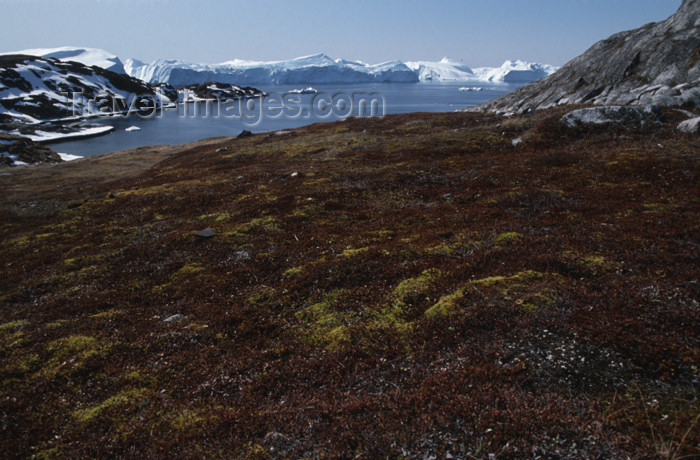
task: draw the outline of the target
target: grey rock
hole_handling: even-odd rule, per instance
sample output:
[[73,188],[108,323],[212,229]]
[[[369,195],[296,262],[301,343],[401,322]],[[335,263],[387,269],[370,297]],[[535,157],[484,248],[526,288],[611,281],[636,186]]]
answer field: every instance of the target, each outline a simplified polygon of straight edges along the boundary
[[646,105],[700,107],[700,0],[684,0],[678,11],[665,21],[648,24],[637,29],[618,33],[593,45],[588,51],[568,63],[552,75],[532,83],[483,105],[464,109],[468,111],[486,111],[502,113],[519,114],[532,110],[572,104],[619,105]]
[[194,232],[194,235],[205,239],[211,238],[217,235],[216,231],[211,228],[207,228],[200,231]]
[[184,316],[181,314],[175,314],[171,316],[170,316],[164,320],[164,322],[169,323],[175,323],[182,319]]
[[635,107],[627,106],[606,106],[604,107],[598,107],[573,110],[562,117],[562,122],[569,127],[576,127],[586,125],[619,124],[631,128],[639,127],[650,123],[661,122],[663,115],[660,109],[654,106]]
[[696,117],[691,119],[683,121],[677,126],[677,130],[684,133],[700,134],[700,117]]

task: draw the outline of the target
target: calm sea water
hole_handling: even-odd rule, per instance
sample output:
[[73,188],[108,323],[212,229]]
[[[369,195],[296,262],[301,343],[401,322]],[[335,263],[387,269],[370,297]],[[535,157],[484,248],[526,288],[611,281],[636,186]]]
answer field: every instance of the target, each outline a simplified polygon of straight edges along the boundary
[[[394,114],[414,112],[449,112],[488,101],[520,86],[515,84],[463,83],[419,83],[415,84],[385,83],[345,85],[312,85],[319,93],[285,95],[291,90],[304,89],[299,86],[259,86],[261,90],[280,97],[268,101],[268,107],[262,108],[258,105],[240,107],[235,101],[223,106],[211,106],[208,114],[204,114],[204,104],[182,104],[176,109],[161,111],[151,118],[143,119],[133,114],[127,117],[115,117],[95,119],[91,123],[114,126],[115,131],[100,137],[49,144],[56,152],[85,156],[101,154],[145,145],[186,143],[210,137],[238,135],[243,129],[256,133],[290,129],[318,122],[342,120],[352,110],[353,115],[359,115],[358,103],[363,98],[370,100],[374,98],[376,108],[383,109],[384,114]],[[459,91],[465,87],[479,87],[482,91]],[[139,130],[125,130],[135,125]],[[369,115],[368,109],[362,114]]]

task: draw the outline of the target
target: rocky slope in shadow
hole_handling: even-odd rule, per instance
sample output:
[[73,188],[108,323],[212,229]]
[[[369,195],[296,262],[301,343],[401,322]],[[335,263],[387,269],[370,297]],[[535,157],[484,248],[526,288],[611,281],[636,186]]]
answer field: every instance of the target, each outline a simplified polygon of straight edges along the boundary
[[503,113],[521,113],[532,110],[570,104],[623,105],[655,105],[693,108],[700,105],[700,0],[684,0],[679,10],[665,21],[649,24],[634,30],[619,33],[597,43],[582,55],[574,59],[550,76],[532,83],[493,101],[467,110],[472,111],[491,111]]

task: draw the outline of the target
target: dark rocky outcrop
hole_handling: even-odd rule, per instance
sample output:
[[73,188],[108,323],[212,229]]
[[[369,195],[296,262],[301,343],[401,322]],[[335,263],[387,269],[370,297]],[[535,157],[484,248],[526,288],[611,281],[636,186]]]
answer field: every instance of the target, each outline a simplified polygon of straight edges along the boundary
[[49,163],[58,163],[63,161],[60,156],[47,146],[36,143],[29,139],[24,137],[0,132],[0,167],[13,166],[24,163],[28,164]]
[[679,10],[665,21],[649,24],[634,30],[619,33],[597,43],[582,55],[574,59],[550,76],[532,83],[493,101],[467,110],[474,111],[493,111],[503,113],[523,113],[531,110],[569,104],[678,106],[692,108],[700,106],[700,0],[684,0]]
[[178,91],[187,91],[190,96],[194,96],[201,99],[207,99],[224,101],[235,100],[264,95],[264,93],[254,87],[244,86],[243,87],[226,83],[214,82],[208,82],[200,84],[193,84],[179,87]]

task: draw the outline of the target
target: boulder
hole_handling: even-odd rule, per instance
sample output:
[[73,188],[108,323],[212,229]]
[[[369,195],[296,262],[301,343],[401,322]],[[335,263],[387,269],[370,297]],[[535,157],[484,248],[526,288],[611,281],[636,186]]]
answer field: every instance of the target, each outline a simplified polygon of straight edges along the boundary
[[677,130],[684,133],[700,134],[700,117],[695,117],[682,122],[677,126]]
[[650,123],[660,122],[663,118],[663,114],[659,108],[654,106],[633,107],[631,106],[607,106],[605,107],[596,107],[573,110],[562,117],[561,121],[568,127],[577,127],[587,125],[615,124],[630,128],[637,128]]

